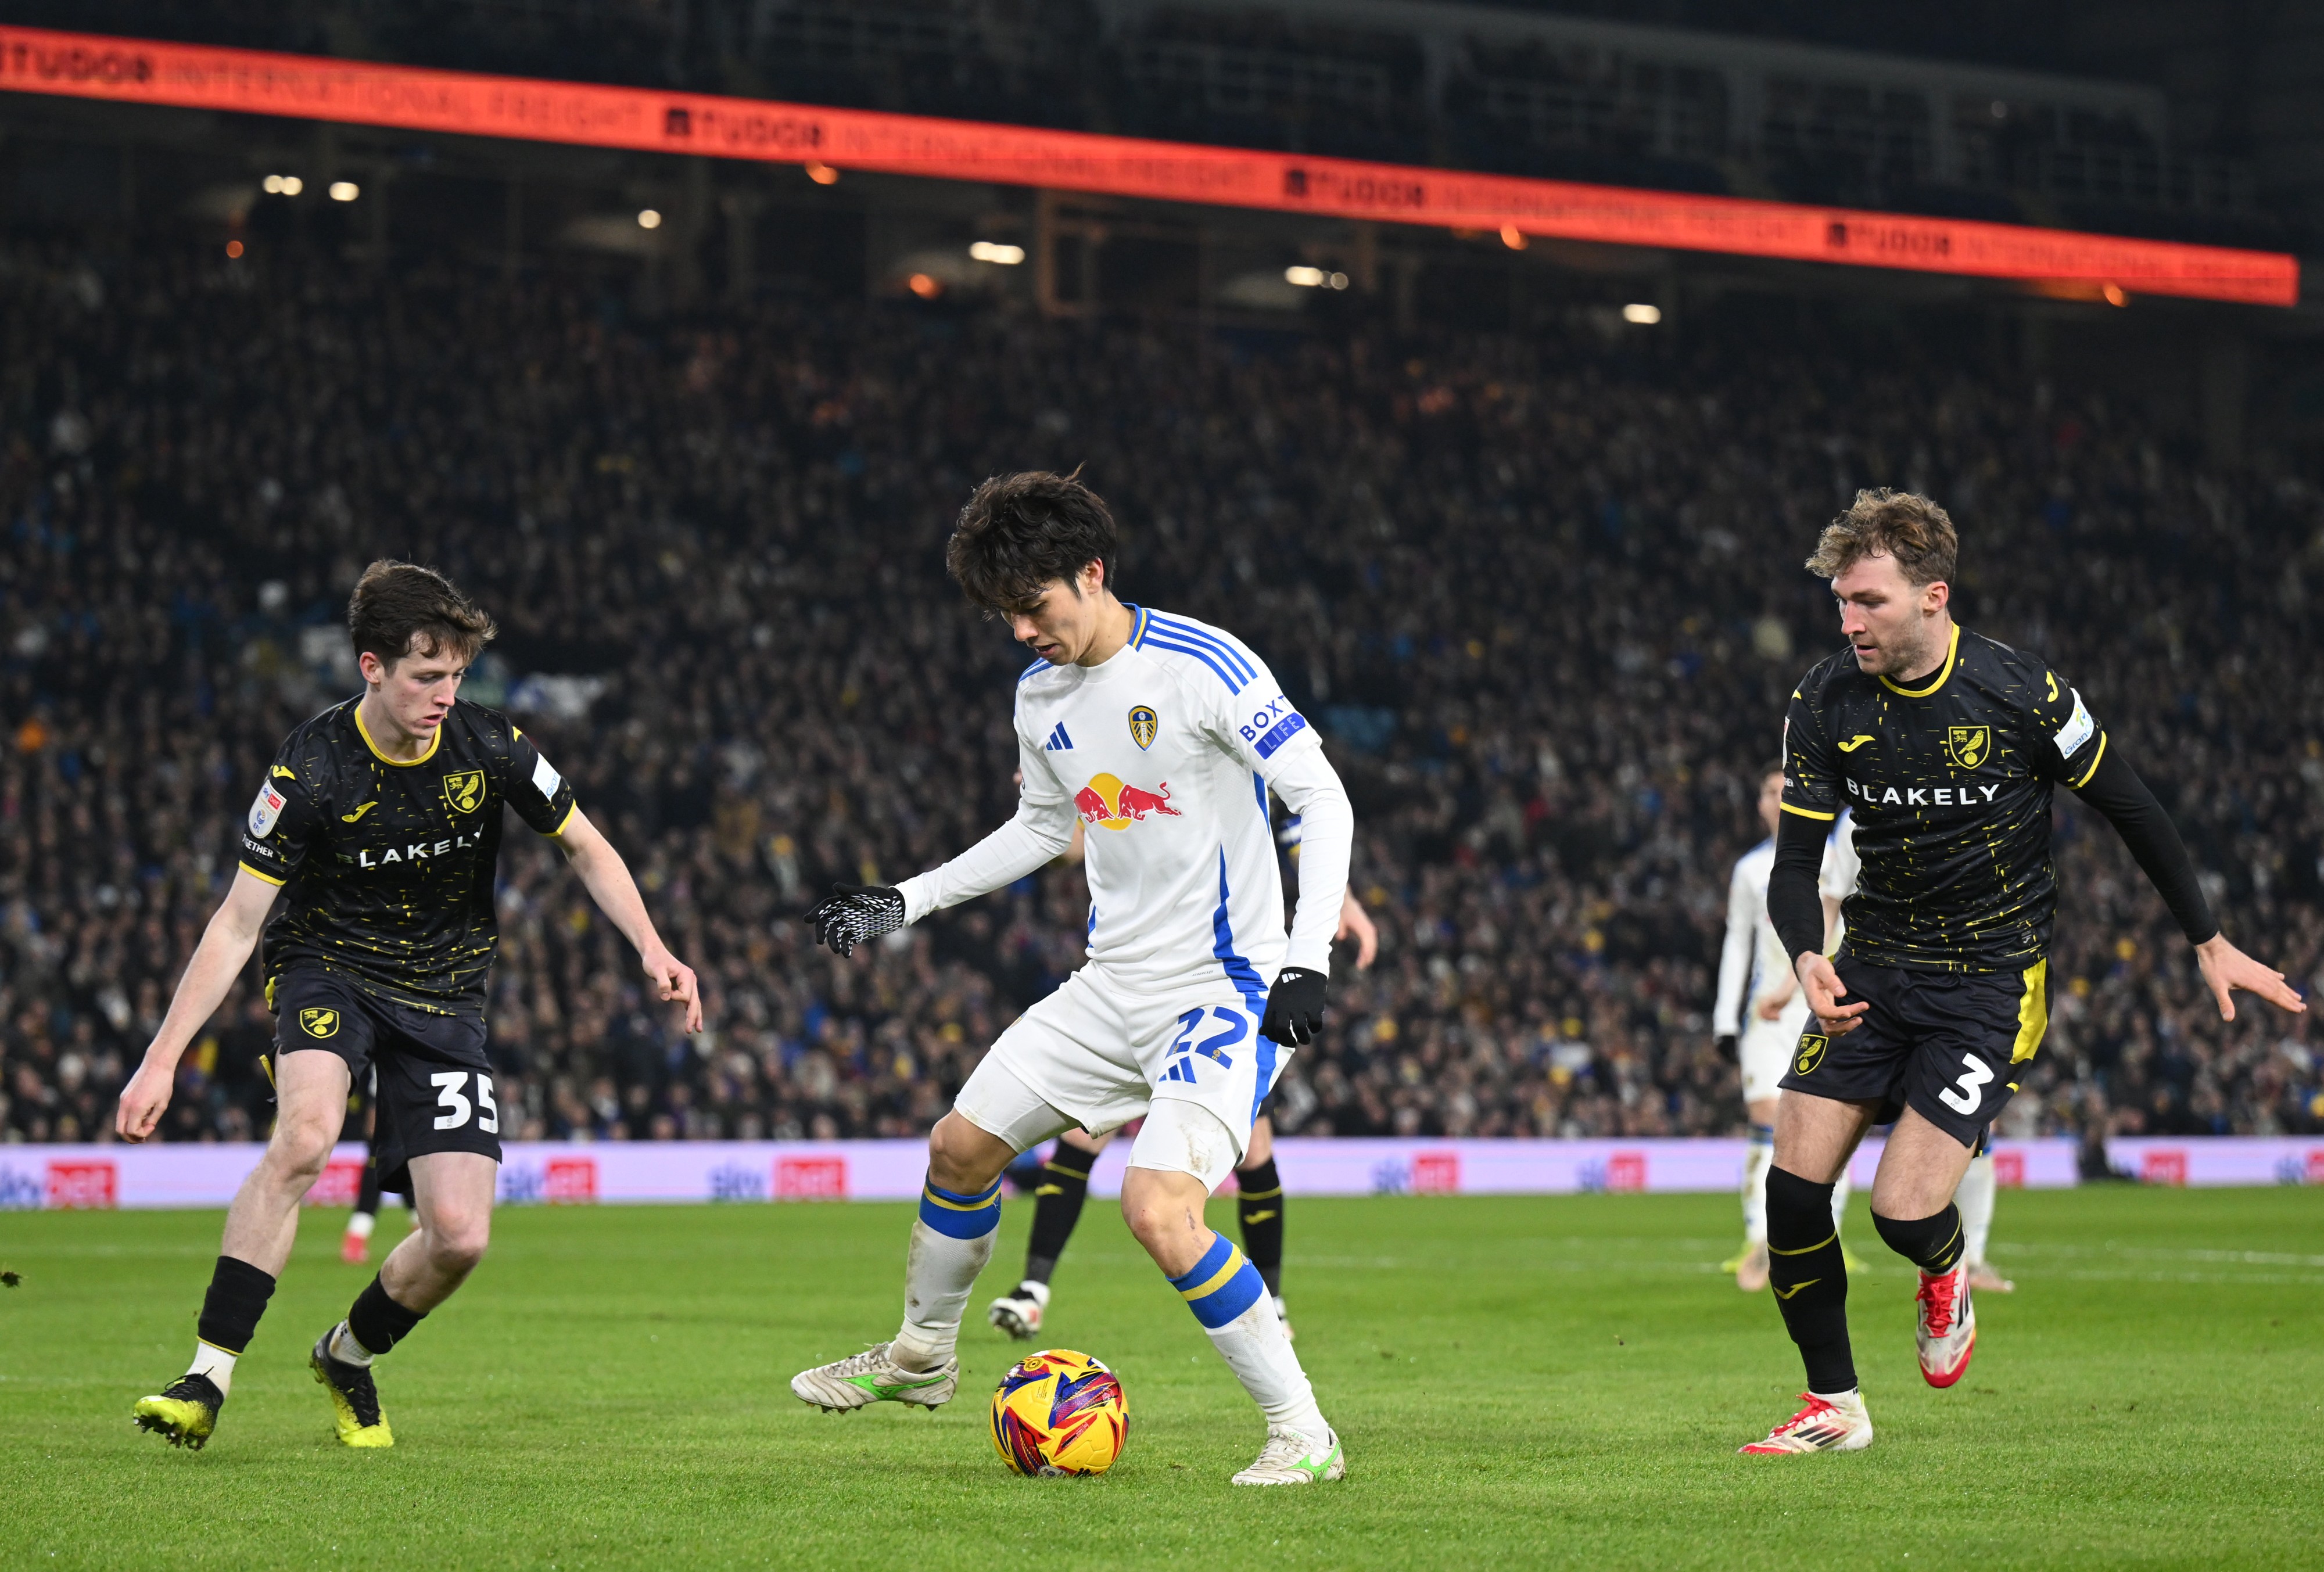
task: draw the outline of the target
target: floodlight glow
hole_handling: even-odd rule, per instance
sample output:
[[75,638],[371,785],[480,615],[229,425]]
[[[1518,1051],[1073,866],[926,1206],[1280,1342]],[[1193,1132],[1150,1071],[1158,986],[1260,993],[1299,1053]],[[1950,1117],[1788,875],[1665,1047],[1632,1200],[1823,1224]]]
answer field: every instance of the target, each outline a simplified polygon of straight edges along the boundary
[[638,213],[636,221],[641,228],[650,230],[658,228],[663,221],[662,216],[659,211],[647,207]]
[[978,241],[971,244],[968,249],[972,260],[1000,265],[1011,266],[1021,264],[1027,256],[1024,248],[1014,244]]
[[1326,276],[1323,270],[1311,266],[1296,265],[1286,268],[1284,274],[1285,280],[1293,285],[1306,288],[1321,287],[1326,282]]
[[1648,303],[1629,303],[1622,307],[1622,316],[1627,322],[1637,325],[1656,325],[1662,320],[1662,312],[1657,306]]
[[357,200],[361,190],[355,182],[345,180],[332,182],[328,188],[328,194],[331,199],[337,202],[346,203]]

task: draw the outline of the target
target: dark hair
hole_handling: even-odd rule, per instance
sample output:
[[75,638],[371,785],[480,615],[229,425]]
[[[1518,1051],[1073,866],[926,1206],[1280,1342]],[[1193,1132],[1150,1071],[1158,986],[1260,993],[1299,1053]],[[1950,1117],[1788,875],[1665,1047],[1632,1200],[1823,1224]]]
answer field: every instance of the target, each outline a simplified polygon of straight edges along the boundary
[[1898,492],[1884,488],[1859,490],[1852,505],[1823,530],[1816,552],[1804,565],[1818,576],[1833,579],[1862,558],[1885,555],[1893,556],[1908,582],[1917,586],[1952,579],[1959,545],[1956,530],[1944,509],[1926,498],[1909,492]]
[[1055,580],[1074,581],[1092,560],[1102,565],[1105,589],[1116,588],[1117,528],[1103,501],[1079,480],[1079,469],[1068,476],[1038,471],[992,476],[979,485],[961,511],[946,547],[946,566],[971,602],[989,611],[1004,611],[1029,605]]
[[453,656],[471,663],[498,630],[493,621],[438,570],[392,559],[378,559],[368,565],[358,581],[348,604],[348,628],[356,654],[372,653],[389,667],[406,656]]

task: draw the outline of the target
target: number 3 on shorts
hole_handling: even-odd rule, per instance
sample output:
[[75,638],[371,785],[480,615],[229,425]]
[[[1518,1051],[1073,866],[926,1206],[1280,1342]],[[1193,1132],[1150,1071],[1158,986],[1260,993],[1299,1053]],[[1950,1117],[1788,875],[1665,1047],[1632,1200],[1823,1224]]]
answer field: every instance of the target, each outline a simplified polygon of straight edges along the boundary
[[1982,1087],[1995,1079],[1995,1071],[1974,1055],[1964,1053],[1961,1060],[1966,1069],[1954,1087],[1941,1089],[1937,1094],[1947,1106],[1964,1117],[1973,1116],[1980,1106]]
[[483,1111],[477,1121],[478,1129],[492,1135],[499,1132],[497,1111],[490,1075],[474,1071],[476,1087],[476,1104],[474,1108],[462,1089],[471,1071],[444,1071],[430,1073],[430,1083],[437,1089],[438,1107],[445,1110],[432,1121],[436,1130],[456,1129],[466,1124],[477,1106]]

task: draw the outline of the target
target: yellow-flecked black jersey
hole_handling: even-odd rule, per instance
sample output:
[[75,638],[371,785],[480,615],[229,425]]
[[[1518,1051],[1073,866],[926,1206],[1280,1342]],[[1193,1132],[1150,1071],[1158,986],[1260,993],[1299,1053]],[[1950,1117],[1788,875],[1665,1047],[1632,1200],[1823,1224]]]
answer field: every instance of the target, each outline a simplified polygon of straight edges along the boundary
[[1956,627],[1942,668],[1913,687],[1864,674],[1849,650],[1813,667],[1794,693],[1784,721],[1784,811],[1826,822],[1850,809],[1861,870],[1856,892],[1843,903],[1847,933],[1843,951],[1874,964],[1960,970],[2022,970],[2045,956],[2058,893],[2050,838],[2053,785],[2080,786],[2096,770],[2106,738],[2080,695],[2040,659]]
[[250,810],[242,841],[242,868],[284,888],[283,904],[265,930],[264,965],[270,986],[290,967],[310,965],[347,976],[380,997],[435,1012],[466,1013],[481,1007],[496,942],[494,887],[504,803],[544,835],[561,833],[576,809],[572,787],[504,715],[457,700],[422,758],[405,763],[379,752],[351,699],[306,722],[283,742]]

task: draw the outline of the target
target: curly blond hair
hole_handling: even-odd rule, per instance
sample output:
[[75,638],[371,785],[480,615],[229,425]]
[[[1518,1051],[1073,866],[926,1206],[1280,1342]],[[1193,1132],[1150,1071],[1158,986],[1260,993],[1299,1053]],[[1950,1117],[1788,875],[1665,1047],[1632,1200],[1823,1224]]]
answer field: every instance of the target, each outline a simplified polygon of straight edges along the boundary
[[1833,579],[1861,559],[1885,555],[1894,557],[1907,581],[1917,586],[1951,579],[1956,565],[1959,537],[1946,510],[1923,496],[1881,488],[1859,490],[1851,506],[1827,526],[1805,567],[1818,576]]

